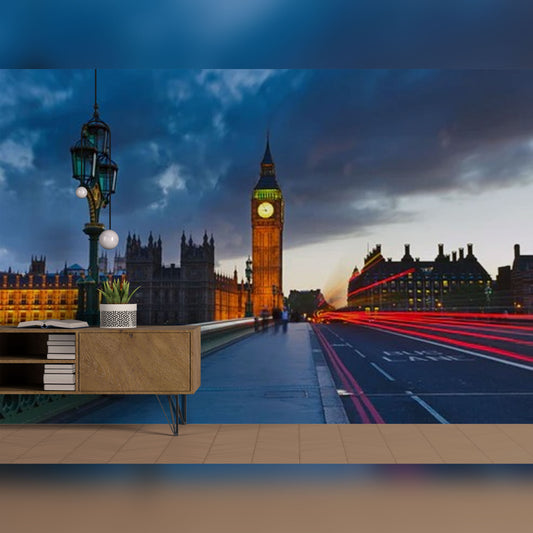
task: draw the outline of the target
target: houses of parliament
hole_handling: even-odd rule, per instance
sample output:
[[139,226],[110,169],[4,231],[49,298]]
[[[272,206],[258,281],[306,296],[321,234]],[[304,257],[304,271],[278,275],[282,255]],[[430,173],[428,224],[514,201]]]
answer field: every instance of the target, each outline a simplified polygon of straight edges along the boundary
[[[132,301],[138,303],[138,323],[142,325],[198,323],[244,317],[248,293],[244,280],[239,281],[236,270],[231,276],[215,272],[215,238],[205,233],[201,242],[197,243],[183,233],[180,242],[180,265],[162,265],[162,244],[160,236],[156,241],[151,232],[144,245],[139,235],[127,235],[125,257],[115,256],[114,269],[108,268],[107,258],[103,256],[99,260],[100,281],[112,277],[128,279],[133,287],[140,287]],[[284,210],[283,197],[276,178],[275,168],[268,140],[260,167],[260,176],[252,192],[251,207],[253,281],[250,288],[254,314],[258,315],[265,308],[281,307],[283,301],[282,278],[282,239]],[[78,296],[77,282],[84,278],[85,272],[79,265],[67,266],[60,272],[52,274],[46,272],[46,258],[32,258],[28,273],[0,272],[0,324],[12,325],[24,320],[41,320],[49,318],[67,319],[76,318]]]

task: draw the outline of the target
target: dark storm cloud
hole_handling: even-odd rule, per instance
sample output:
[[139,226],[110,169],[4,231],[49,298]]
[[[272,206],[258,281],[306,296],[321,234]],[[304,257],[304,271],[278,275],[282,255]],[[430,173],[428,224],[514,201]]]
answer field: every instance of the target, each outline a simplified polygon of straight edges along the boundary
[[405,0],[330,0],[323,2],[304,0],[199,0],[184,2],[172,0],[125,2],[111,2],[100,0],[84,3],[67,0],[11,2],[4,8],[0,22],[0,65],[4,67],[106,67],[197,67],[248,68],[252,67],[361,68],[428,68],[531,67],[533,38],[530,25],[533,15],[533,4],[520,0]]
[[[489,188],[496,190],[533,180],[533,106],[529,105],[533,87],[533,71],[352,70],[300,71],[99,70],[98,100],[102,118],[112,127],[113,157],[119,165],[119,183],[113,202],[113,226],[122,237],[121,250],[128,232],[137,232],[145,242],[150,231],[163,237],[165,261],[177,261],[179,238],[183,229],[198,242],[204,231],[214,234],[219,259],[250,253],[250,193],[258,178],[268,127],[279,181],[286,199],[286,246],[291,247],[363,232],[378,224],[412,220],[413,214],[400,210],[400,200],[420,195],[459,192],[474,195]],[[0,71],[0,268],[27,264],[32,253],[47,253],[50,268],[59,268],[64,261],[86,263],[86,237],[80,232],[88,217],[86,202],[73,196],[76,183],[71,177],[69,147],[78,139],[81,125],[91,117],[93,101],[93,71]],[[106,211],[100,219],[107,223]]]

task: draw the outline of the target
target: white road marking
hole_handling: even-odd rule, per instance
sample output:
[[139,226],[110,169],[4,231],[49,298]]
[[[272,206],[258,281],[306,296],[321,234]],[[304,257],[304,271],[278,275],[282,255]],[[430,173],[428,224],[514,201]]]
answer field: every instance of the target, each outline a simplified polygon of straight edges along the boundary
[[450,424],[444,417],[442,417],[439,413],[423,400],[416,395],[415,395],[410,391],[406,391],[406,394],[410,396],[414,400],[431,414],[438,421],[443,424]]
[[353,396],[354,394],[354,393],[346,391],[347,390],[341,389],[337,389],[337,392],[339,396]]
[[490,360],[511,366],[513,366],[530,371],[533,371],[533,366],[530,366],[523,364],[501,359],[487,355],[472,351],[433,341],[423,339],[413,336],[389,331],[381,329],[368,326],[362,326],[374,330],[378,329],[382,332],[407,338],[418,341],[438,346],[457,351],[478,357]]
[[345,347],[348,345],[344,343],[340,344],[342,343],[332,343],[334,344],[330,344],[330,346],[335,347]]
[[372,362],[370,364],[390,381],[396,381],[394,380],[396,379],[391,376],[385,371],[379,367],[376,363]]
[[353,350],[361,357],[364,358],[366,358],[366,356],[358,350],[356,349]]
[[387,356],[382,356],[382,360],[383,359],[389,362],[397,363],[412,362],[438,362],[442,361],[465,362],[471,362],[476,360],[473,358],[467,358],[463,356],[451,355],[429,356],[415,356],[411,355],[406,358],[400,359],[394,359]]

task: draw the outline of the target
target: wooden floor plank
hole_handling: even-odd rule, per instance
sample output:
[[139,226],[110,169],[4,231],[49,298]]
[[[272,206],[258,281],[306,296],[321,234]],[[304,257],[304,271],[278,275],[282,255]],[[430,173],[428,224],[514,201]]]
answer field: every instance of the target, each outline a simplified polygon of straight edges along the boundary
[[338,425],[329,425],[308,424],[304,425],[300,425],[300,463],[348,463],[347,458]]
[[28,425],[8,435],[0,441],[0,463],[8,463],[15,462],[19,457],[57,431],[57,428],[52,426],[30,426]]
[[258,436],[259,428],[258,424],[231,424],[227,425],[221,425],[217,433],[205,460],[206,463],[251,463],[253,457]]
[[528,453],[533,456],[533,425],[523,424],[507,424],[503,425],[496,425],[502,431],[512,440],[516,443]]
[[531,463],[533,460],[533,454],[530,453],[516,442],[504,431],[502,426],[491,424],[463,424],[458,425],[459,429],[486,454],[493,463]]
[[264,424],[260,426],[257,442],[252,460],[253,463],[300,463],[299,435],[299,426],[291,424]]
[[140,428],[138,425],[101,425],[98,430],[63,459],[62,463],[108,463],[111,459],[128,440],[131,439]]
[[443,459],[425,437],[414,424],[380,424],[378,427],[397,463],[443,463]]
[[376,464],[381,463],[390,464],[396,462],[394,457],[377,425],[366,424],[360,425],[343,424],[339,426],[339,429],[349,463],[365,463]]
[[432,446],[442,458],[444,462],[455,464],[464,463],[468,464],[473,463],[491,463],[490,458],[470,439],[455,425],[429,424],[420,424],[416,426],[426,438]]
[[57,430],[52,433],[32,447],[28,449],[14,461],[18,463],[49,463],[54,464],[62,462],[68,455],[90,437],[98,430],[98,426],[56,426]]
[[221,425],[215,424],[197,424],[195,425],[187,425],[179,428],[179,434],[172,439],[169,444],[157,459],[156,463],[203,463],[206,459],[219,429]]
[[139,463],[143,464],[148,463],[155,463],[169,445],[172,439],[176,438],[169,430],[169,426],[159,425],[142,425],[136,433],[124,443],[110,459],[108,463]]

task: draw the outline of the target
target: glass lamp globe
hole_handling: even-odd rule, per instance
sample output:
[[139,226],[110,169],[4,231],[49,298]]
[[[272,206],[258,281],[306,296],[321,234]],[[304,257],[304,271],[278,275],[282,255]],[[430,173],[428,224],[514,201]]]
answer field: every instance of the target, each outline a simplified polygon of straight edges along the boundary
[[78,198],[83,198],[87,197],[88,192],[86,188],[82,186],[81,186],[76,189],[75,193]]
[[113,249],[117,247],[119,243],[119,238],[118,234],[114,231],[109,229],[102,232],[99,237],[99,242],[102,247],[106,249]]

